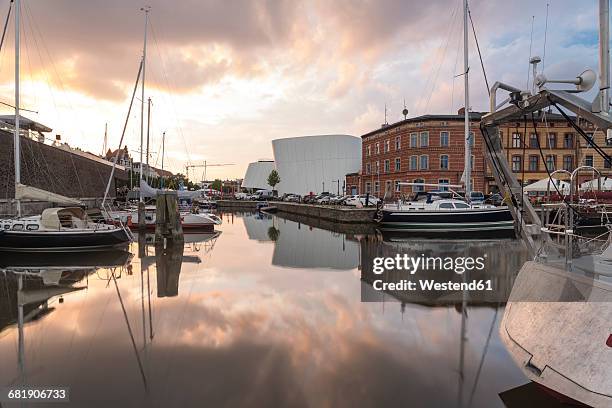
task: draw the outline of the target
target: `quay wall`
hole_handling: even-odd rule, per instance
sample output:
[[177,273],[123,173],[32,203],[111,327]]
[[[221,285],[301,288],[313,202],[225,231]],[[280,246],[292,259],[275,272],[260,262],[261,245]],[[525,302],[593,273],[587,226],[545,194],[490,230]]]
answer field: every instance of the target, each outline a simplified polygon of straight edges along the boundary
[[376,212],[376,208],[350,208],[335,206],[316,205],[282,202],[275,202],[270,204],[274,206],[281,212],[296,214],[341,223],[372,223]]
[[218,208],[229,209],[233,208],[246,209],[256,209],[258,201],[244,200],[216,200]]
[[[74,198],[93,197],[103,197],[112,167],[108,165],[51,145],[44,144],[26,137],[21,137],[21,180],[23,184],[43,189],[55,193]],[[8,132],[1,130],[0,135],[0,199],[8,200],[14,197],[14,180],[13,135]],[[116,197],[116,184],[127,184],[128,176],[126,171],[116,168],[109,192],[110,197]]]

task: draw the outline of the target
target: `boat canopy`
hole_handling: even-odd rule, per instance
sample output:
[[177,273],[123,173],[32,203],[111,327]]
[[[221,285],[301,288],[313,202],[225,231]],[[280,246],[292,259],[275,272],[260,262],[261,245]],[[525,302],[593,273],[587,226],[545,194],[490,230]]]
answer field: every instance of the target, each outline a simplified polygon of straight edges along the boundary
[[549,191],[552,193],[556,193],[555,184],[560,192],[564,193],[569,194],[569,183],[565,181],[556,179],[551,180],[547,177],[524,187],[524,192],[545,192]]
[[45,201],[63,205],[81,205],[81,202],[78,200],[54,193],[41,189],[29,186],[22,184],[17,184],[15,190],[15,199],[20,200],[27,199],[39,201]]
[[[72,219],[75,218],[81,221],[87,221],[87,214],[81,207],[69,207],[67,208],[49,208],[42,211],[41,218],[41,225],[47,229],[54,229],[58,230],[62,227],[72,227]],[[66,225],[66,220],[69,220],[69,225]]]
[[599,183],[597,178],[585,182],[580,185],[580,191],[598,190],[600,184],[601,191],[608,191],[612,190],[612,178],[606,177],[604,176],[599,179]]

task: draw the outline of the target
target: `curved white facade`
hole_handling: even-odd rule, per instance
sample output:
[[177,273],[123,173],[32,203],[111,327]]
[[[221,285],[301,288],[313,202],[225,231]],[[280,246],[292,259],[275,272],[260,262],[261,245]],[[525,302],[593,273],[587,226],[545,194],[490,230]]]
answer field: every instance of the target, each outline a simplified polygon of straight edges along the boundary
[[245,175],[242,184],[242,188],[257,189],[263,189],[267,190],[272,188],[268,184],[267,180],[270,173],[275,167],[275,163],[272,161],[257,161],[249,164]]
[[278,139],[272,141],[275,162],[281,181],[276,188],[279,194],[292,193],[306,195],[312,192],[316,194],[326,191],[334,193],[342,193],[343,185],[346,174],[360,171],[361,164],[361,138],[348,135],[320,135]]

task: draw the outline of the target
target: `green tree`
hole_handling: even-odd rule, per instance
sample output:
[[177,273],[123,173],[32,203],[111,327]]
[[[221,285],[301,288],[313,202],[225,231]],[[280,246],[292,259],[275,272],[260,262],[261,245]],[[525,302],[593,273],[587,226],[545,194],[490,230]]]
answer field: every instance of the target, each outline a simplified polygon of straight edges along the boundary
[[274,191],[275,186],[281,181],[280,177],[278,173],[274,168],[270,173],[267,179],[267,183],[272,187],[273,191]]
[[222,187],[222,182],[220,179],[216,179],[212,182],[211,187],[213,189],[219,191],[221,191]]

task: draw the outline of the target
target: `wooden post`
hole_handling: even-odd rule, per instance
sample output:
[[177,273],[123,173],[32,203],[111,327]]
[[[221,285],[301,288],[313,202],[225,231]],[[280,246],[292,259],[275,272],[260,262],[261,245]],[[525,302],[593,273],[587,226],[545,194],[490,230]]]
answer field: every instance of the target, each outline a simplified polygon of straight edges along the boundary
[[184,242],[178,203],[178,197],[176,191],[164,191],[157,194],[156,219],[156,223],[155,242],[161,242],[165,239],[170,240],[174,243]]
[[144,232],[146,228],[145,210],[145,206],[144,202],[140,201],[138,204],[138,226],[139,232],[143,234],[144,236]]

